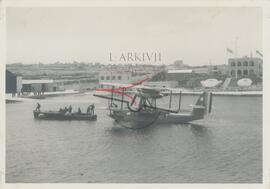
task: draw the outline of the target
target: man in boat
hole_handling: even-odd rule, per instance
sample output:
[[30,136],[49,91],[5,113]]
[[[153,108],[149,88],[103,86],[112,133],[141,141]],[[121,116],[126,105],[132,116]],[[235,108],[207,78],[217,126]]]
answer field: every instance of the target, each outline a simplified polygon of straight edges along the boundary
[[91,115],[95,115],[94,114],[95,105],[93,104],[91,104]]
[[81,114],[81,110],[79,106],[78,110],[78,114]]
[[36,111],[40,112],[41,105],[38,103],[37,104]]
[[91,110],[90,106],[91,106],[90,104],[87,108],[87,112],[85,113],[90,114],[90,108]]
[[66,107],[65,106],[63,113],[64,113],[68,112],[68,108]]
[[64,111],[64,109],[60,108],[59,111],[61,113],[65,112]]
[[68,109],[68,112],[71,113],[72,113],[72,106],[70,105]]

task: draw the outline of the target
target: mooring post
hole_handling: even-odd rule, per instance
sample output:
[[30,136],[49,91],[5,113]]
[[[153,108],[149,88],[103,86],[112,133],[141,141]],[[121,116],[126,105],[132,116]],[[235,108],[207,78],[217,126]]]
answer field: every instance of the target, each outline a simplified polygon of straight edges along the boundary
[[169,109],[170,111],[171,107],[172,95],[172,90],[170,90],[170,96]]
[[121,110],[123,110],[123,102],[125,89],[124,87],[122,91],[121,105]]
[[111,95],[111,105],[110,105],[112,108],[113,98],[114,86],[112,86]]
[[179,96],[179,102],[178,113],[180,111],[181,103],[181,97],[182,91],[180,91]]

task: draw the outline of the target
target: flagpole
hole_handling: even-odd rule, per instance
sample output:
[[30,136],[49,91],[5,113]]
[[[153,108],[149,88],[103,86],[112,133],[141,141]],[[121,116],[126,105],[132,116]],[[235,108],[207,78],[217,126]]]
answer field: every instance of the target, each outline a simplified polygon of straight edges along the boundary
[[226,61],[228,65],[229,63],[229,61],[228,56],[229,58],[228,54],[228,50],[226,50]]
[[[229,65],[230,64],[229,61],[228,48],[226,50],[226,64]],[[231,73],[230,74],[228,70],[226,71],[228,74],[229,76]]]
[[236,80],[238,77],[238,68],[237,55],[237,45],[238,37],[236,37],[235,40],[235,56],[236,70]]

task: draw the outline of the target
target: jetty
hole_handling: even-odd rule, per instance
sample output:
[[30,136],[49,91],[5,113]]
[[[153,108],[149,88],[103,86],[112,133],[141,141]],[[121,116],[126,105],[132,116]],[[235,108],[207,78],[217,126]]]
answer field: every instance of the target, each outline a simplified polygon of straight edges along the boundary
[[[214,97],[215,96],[261,96],[263,95],[263,91],[211,91]],[[188,91],[184,90],[180,93],[182,93],[182,95],[198,95],[202,93],[202,91]],[[174,95],[179,94],[180,92],[180,90],[173,90],[172,93]],[[164,92],[165,94],[170,92]]]
[[6,103],[15,103],[24,101],[34,99],[44,99],[50,97],[62,96],[67,95],[79,94],[81,92],[74,90],[66,90],[64,91],[47,92],[46,93],[39,95],[35,95],[32,93],[31,93],[27,95],[16,96],[12,96],[12,94],[6,94]]

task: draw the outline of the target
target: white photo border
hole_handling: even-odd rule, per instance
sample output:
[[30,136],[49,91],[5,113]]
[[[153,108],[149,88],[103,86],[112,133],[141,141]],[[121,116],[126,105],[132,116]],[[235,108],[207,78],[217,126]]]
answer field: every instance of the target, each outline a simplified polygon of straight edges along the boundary
[[[237,0],[233,1],[229,0],[225,1],[208,1],[210,0],[199,1],[173,0],[175,1],[157,0],[141,0],[137,1],[133,0],[119,1],[111,0],[103,0],[99,1],[95,0],[46,0],[0,0],[0,46],[0,61],[1,79],[0,86],[1,94],[0,123],[1,127],[0,134],[0,152],[1,156],[0,167],[1,178],[0,176],[1,188],[10,189],[16,188],[17,189],[25,188],[29,189],[62,188],[68,189],[79,188],[102,188],[100,189],[115,188],[119,189],[128,188],[145,188],[149,189],[156,188],[170,188],[174,189],[179,188],[225,188],[237,188],[250,189],[257,188],[270,189],[269,181],[270,173],[269,159],[270,135],[270,131],[269,127],[270,121],[270,84],[270,59],[269,55],[270,47],[270,10],[269,1],[265,1]],[[26,184],[22,183],[10,184],[5,183],[5,153],[6,149],[5,142],[5,92],[5,79],[6,45],[6,9],[9,7],[221,7],[261,7],[263,11],[263,55],[264,53],[263,62],[264,62],[263,71],[263,184],[63,184]]]

